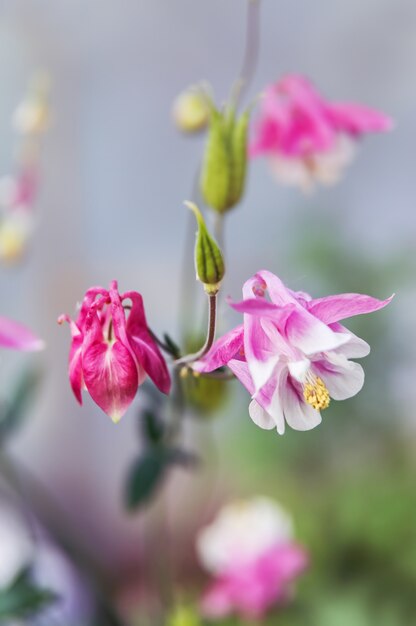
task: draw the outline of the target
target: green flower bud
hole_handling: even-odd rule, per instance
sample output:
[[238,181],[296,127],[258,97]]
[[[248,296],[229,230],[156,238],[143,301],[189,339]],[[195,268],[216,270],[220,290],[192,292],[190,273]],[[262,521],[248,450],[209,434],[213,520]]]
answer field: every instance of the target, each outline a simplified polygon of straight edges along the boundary
[[249,119],[250,115],[248,111],[240,116],[233,126],[231,134],[231,143],[230,148],[232,164],[230,185],[228,199],[231,206],[235,205],[241,200],[245,186],[247,163],[247,139]]
[[247,134],[250,111],[245,112],[237,119],[234,108],[228,107],[223,114],[212,107],[208,136],[204,154],[201,176],[201,191],[204,199],[208,206],[221,213],[225,212],[237,204],[241,199],[245,185],[247,158]]
[[202,215],[197,206],[191,202],[185,202],[185,204],[194,214],[197,220],[198,226],[195,248],[195,260],[196,276],[204,285],[205,290],[209,295],[213,295],[218,292],[221,281],[225,273],[225,269],[223,257],[220,249],[218,245],[209,233]]
[[203,197],[207,205],[220,212],[226,211],[228,204],[228,192],[230,184],[231,171],[226,129],[222,115],[214,109],[212,112],[203,162],[201,174],[201,189]]

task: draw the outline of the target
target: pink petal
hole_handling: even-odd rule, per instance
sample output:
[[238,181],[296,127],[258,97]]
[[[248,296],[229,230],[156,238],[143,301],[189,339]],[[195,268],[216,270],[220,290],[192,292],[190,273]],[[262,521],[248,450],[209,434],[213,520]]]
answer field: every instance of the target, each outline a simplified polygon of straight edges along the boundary
[[203,359],[193,364],[194,370],[201,372],[210,372],[225,365],[239,353],[243,351],[243,325],[240,325],[227,333],[215,342],[211,349]]
[[227,581],[220,579],[213,583],[203,596],[201,604],[201,612],[205,617],[213,619],[220,619],[225,617],[232,612],[233,608],[232,598]]
[[384,300],[379,300],[368,295],[352,293],[345,293],[312,300],[308,304],[308,311],[327,325],[356,315],[364,314],[376,311],[388,305],[394,296]]
[[308,565],[309,560],[306,551],[300,546],[294,543],[279,543],[272,547],[262,556],[260,564],[268,569],[277,583],[287,585],[304,572]]
[[320,413],[305,402],[300,392],[294,385],[290,377],[288,375],[282,382],[281,390],[282,396],[282,401],[284,416],[289,426],[295,430],[302,431],[306,431],[314,428],[320,424],[322,420]]
[[307,312],[305,309],[299,308],[289,316],[286,326],[286,334],[289,343],[300,350],[306,355],[310,355],[315,353],[332,350],[346,343],[349,339],[349,335],[345,335],[333,332],[328,326],[313,315]]
[[384,114],[368,107],[362,105],[346,103],[327,104],[327,113],[332,123],[337,130],[346,132],[355,135],[359,135],[369,132],[379,132],[391,130],[393,126],[392,119]]
[[228,304],[235,310],[242,313],[246,313],[252,315],[256,315],[268,318],[274,320],[279,327],[284,327],[287,319],[296,306],[295,304],[288,304],[283,306],[279,306],[273,303],[269,302],[263,298],[250,298],[237,302],[233,302],[228,298]]
[[0,346],[5,348],[14,349],[22,351],[38,351],[44,349],[45,345],[43,341],[35,335],[25,326],[8,318],[0,317]]
[[132,307],[127,322],[126,331],[129,343],[139,364],[143,367],[146,372],[159,389],[164,393],[168,394],[171,387],[171,382],[170,375],[165,360],[151,336],[148,330],[143,303],[142,296],[136,292],[133,291],[123,294],[122,300],[129,298],[132,302]]
[[81,335],[72,340],[69,357],[69,379],[72,390],[78,402],[82,405],[82,388],[83,384],[82,363],[82,349],[83,339]]
[[285,430],[285,424],[282,401],[281,387],[286,375],[286,367],[284,363],[278,363],[274,371],[272,376],[269,380],[257,393],[254,397],[255,399],[273,420],[278,434],[283,435]]
[[271,301],[276,305],[280,306],[284,306],[288,304],[296,304],[297,302],[291,291],[290,291],[278,277],[268,270],[261,270],[252,278],[247,281],[246,282],[243,287],[243,294],[245,299],[252,297],[253,293],[258,293],[259,290],[263,289],[263,293],[267,289],[269,293]]
[[255,391],[255,387],[251,376],[247,362],[244,360],[232,359],[228,362],[228,366],[235,375],[239,380],[246,388],[249,391],[250,395],[254,395]]
[[82,353],[82,369],[85,386],[93,399],[114,422],[119,421],[133,400],[138,389],[138,368],[130,351],[130,347],[117,340],[110,343],[105,340],[98,313],[92,306],[86,317],[84,326],[85,330]]
[[244,313],[244,345],[245,357],[257,392],[269,379],[279,359],[279,354],[276,350],[276,346],[270,336],[263,331],[262,318]]
[[90,344],[88,348],[84,350],[82,360],[83,374],[86,387],[92,398],[100,407],[114,422],[118,422],[131,404],[136,394],[138,386],[138,373],[136,364],[128,348],[118,340],[110,346],[104,342],[95,342]]

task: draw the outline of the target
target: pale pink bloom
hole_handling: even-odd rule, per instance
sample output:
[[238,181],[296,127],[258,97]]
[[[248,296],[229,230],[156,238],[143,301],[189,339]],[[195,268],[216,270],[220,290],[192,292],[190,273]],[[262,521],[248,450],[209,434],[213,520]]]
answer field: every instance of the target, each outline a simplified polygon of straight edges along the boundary
[[289,515],[276,503],[264,497],[257,497],[250,501],[231,503],[222,509],[213,523],[200,532],[197,539],[197,550],[201,563],[213,576],[213,581],[203,596],[201,606],[204,616],[220,620],[231,613],[237,613],[246,618],[262,618],[274,605],[285,603],[292,595],[294,580],[305,570],[308,561],[306,552],[294,542],[292,521]]
[[[115,422],[119,421],[126,411],[135,397],[138,387],[148,375],[162,392],[169,393],[171,381],[165,361],[149,332],[146,320],[142,297],[139,293],[132,291],[119,294],[116,280],[111,282],[109,291],[99,286],[86,291],[76,322],[66,315],[59,316],[58,323],[66,321],[70,324],[72,340],[69,358],[69,378],[72,389],[77,400],[82,404],[82,388],[86,389],[97,404]],[[130,304],[123,304],[127,299]]]
[[321,422],[320,411],[329,406],[330,398],[342,400],[357,394],[363,386],[364,374],[362,366],[348,359],[364,357],[371,351],[369,345],[342,326],[339,322],[349,317],[375,311],[387,305],[392,298],[382,301],[363,294],[348,293],[313,299],[307,293],[290,291],[278,277],[263,269],[245,283],[243,289],[243,301],[231,305],[244,314],[244,323],[218,340],[204,359],[194,365],[199,372],[212,371],[226,364],[249,391],[253,398],[249,408],[250,416],[257,425],[265,429],[277,429],[278,434],[284,434],[286,421],[294,430],[310,430]]
[[380,132],[388,130],[392,127],[392,120],[380,112],[361,105],[350,103],[333,103],[324,98],[305,77],[294,75],[287,75],[278,82],[266,88],[261,104],[261,109],[254,136],[249,149],[251,157],[264,156],[269,158],[272,169],[283,183],[310,189],[317,182],[327,184],[336,183],[354,156],[358,138],[369,132]]

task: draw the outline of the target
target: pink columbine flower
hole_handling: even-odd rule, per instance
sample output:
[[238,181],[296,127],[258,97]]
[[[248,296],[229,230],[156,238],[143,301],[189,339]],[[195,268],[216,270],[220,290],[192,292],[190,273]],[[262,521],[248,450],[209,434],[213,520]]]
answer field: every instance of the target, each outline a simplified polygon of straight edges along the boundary
[[231,305],[244,314],[244,323],[233,330],[217,341],[204,359],[194,365],[200,372],[209,372],[227,364],[252,395],[249,413],[255,423],[263,429],[277,429],[278,434],[284,434],[286,421],[294,430],[310,430],[321,422],[320,411],[329,407],[330,399],[341,400],[351,397],[359,392],[365,382],[362,366],[348,359],[367,356],[370,346],[339,323],[342,319],[382,309],[392,298],[382,301],[363,294],[346,293],[315,299],[303,292],[294,292],[287,288],[278,277],[268,271],[262,270],[243,285],[243,301]]
[[[142,297],[138,292],[130,291],[120,295],[118,291],[117,282],[113,280],[109,290],[99,287],[90,288],[85,295],[76,322],[66,315],[61,315],[57,322],[69,321],[72,337],[72,341],[69,358],[69,376],[71,387],[78,402],[82,404],[81,390],[83,386],[102,410],[115,422],[119,421],[133,400],[139,386],[148,375],[163,393],[169,393],[171,381],[165,361],[149,332],[146,320]],[[127,300],[130,304],[123,304]]]
[[246,502],[237,502],[229,504],[222,509],[214,521],[200,532],[197,538],[197,552],[201,563],[213,577],[213,581],[202,598],[201,607],[203,615],[212,619],[222,619],[232,613],[236,613],[247,619],[262,619],[273,606],[286,603],[293,593],[293,582],[307,568],[308,558],[304,549],[294,542],[292,521],[289,515],[276,503],[266,497],[258,497]]
[[254,136],[249,149],[251,157],[264,156],[269,158],[272,169],[280,181],[286,184],[299,186],[306,190],[312,189],[314,183],[333,184],[339,180],[345,167],[350,163],[354,155],[358,139],[366,133],[386,131],[392,128],[392,120],[382,113],[358,104],[339,102],[334,103],[325,99],[304,76],[287,75],[278,82],[266,88],[261,104],[261,109]]

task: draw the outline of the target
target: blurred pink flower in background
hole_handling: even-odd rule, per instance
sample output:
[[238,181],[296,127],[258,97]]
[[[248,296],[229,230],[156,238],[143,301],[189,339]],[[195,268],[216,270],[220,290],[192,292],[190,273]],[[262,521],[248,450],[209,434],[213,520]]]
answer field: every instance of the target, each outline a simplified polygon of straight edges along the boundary
[[262,618],[275,605],[287,602],[290,598],[293,590],[293,582],[307,567],[308,559],[305,551],[293,541],[293,527],[291,518],[276,502],[264,497],[258,497],[246,502],[235,502],[224,507],[212,524],[202,530],[197,539],[197,552],[202,565],[213,575],[214,580],[202,598],[201,608],[204,615],[209,618],[220,619],[234,612],[248,619]]
[[332,103],[321,96],[306,77],[295,75],[287,75],[278,82],[266,88],[261,104],[261,108],[255,131],[255,135],[250,146],[250,156],[268,156],[272,169],[280,181],[286,184],[299,186],[305,190],[311,189],[315,183],[332,184],[337,182],[354,156],[358,138],[367,133],[385,131],[392,128],[392,120],[382,113],[361,105],[350,103]]
[[[194,365],[199,372],[210,372],[226,364],[249,391],[253,399],[249,408],[250,416],[257,425],[265,429],[276,428],[279,435],[285,432],[285,420],[294,430],[310,430],[321,422],[320,410],[327,409],[331,397],[336,400],[343,400],[358,393],[364,384],[364,372],[360,365],[348,359],[367,356],[370,350],[369,345],[340,324],[340,320],[357,315],[372,312],[382,308],[390,302],[391,298],[383,301],[361,294],[347,293],[315,299],[303,292],[294,292],[287,288],[278,277],[263,269],[243,285],[244,300],[231,306],[244,314],[244,324],[231,331],[217,341],[204,359]],[[271,300],[266,299],[267,292]]]
[[[77,400],[82,404],[81,388],[86,388],[95,402],[115,422],[119,421],[133,401],[139,386],[148,375],[163,393],[169,393],[171,381],[165,361],[149,331],[146,320],[142,297],[138,292],[132,291],[119,295],[117,281],[112,281],[109,291],[99,286],[89,289],[85,294],[76,322],[66,315],[59,316],[58,323],[66,321],[70,324],[72,340],[69,358],[69,376],[72,389]],[[123,305],[124,300],[129,300],[132,305]],[[129,312],[126,320],[126,308]]]
[[0,347],[24,351],[36,351],[44,349],[44,342],[30,331],[27,327],[11,319],[0,316]]

